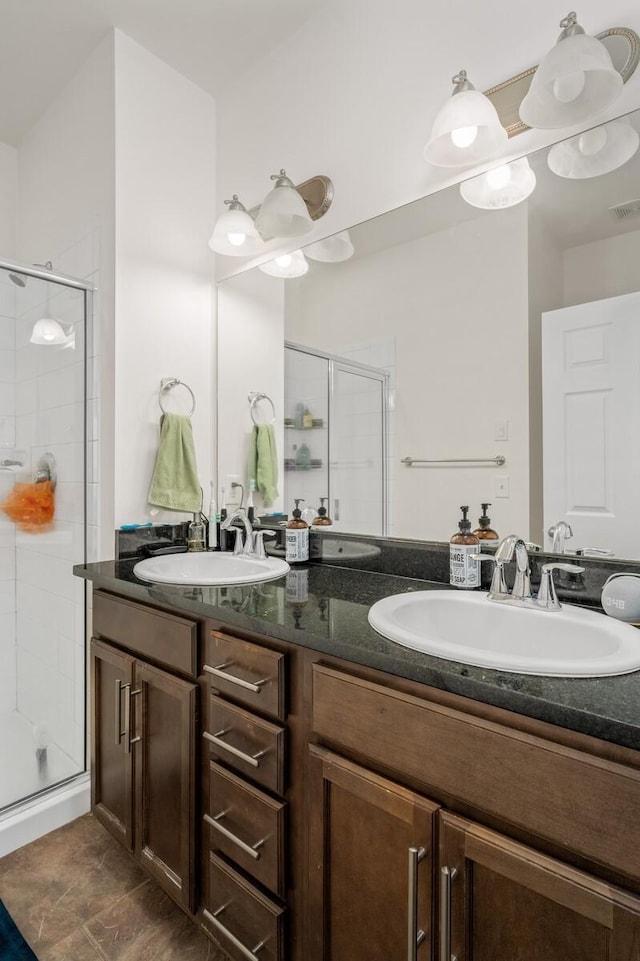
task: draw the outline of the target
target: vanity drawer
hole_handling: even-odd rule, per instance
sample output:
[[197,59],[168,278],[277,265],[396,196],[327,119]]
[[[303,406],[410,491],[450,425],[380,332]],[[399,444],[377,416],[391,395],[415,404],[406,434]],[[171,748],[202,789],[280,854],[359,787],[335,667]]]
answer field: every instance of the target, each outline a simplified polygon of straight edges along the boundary
[[262,713],[282,720],[286,719],[285,676],[285,655],[253,643],[248,642],[219,631],[211,631],[205,642],[203,672],[209,679],[211,687]]
[[282,795],[285,788],[285,729],[221,698],[216,694],[211,694],[208,703],[206,729],[203,734],[204,742],[210,753],[235,770],[273,792]]
[[635,879],[640,879],[638,852],[640,848],[640,771],[628,766],[441,705],[319,665],[313,665],[313,730],[319,737],[349,755],[356,756],[401,779],[408,778],[436,800],[456,799],[528,834]]
[[286,889],[285,874],[285,804],[270,797],[214,762],[210,762],[209,803],[209,812],[204,815],[204,820],[209,828],[210,848],[223,854],[277,895],[284,897]]
[[146,607],[137,603],[96,590],[93,595],[93,635],[112,641],[138,655],[193,677],[197,675],[197,623],[184,618]]
[[230,866],[212,853],[209,865],[209,903],[203,912],[204,926],[210,932],[228,955],[236,961],[247,961],[250,953],[258,956],[261,961],[284,961],[284,919],[285,909],[277,905],[234,871]]

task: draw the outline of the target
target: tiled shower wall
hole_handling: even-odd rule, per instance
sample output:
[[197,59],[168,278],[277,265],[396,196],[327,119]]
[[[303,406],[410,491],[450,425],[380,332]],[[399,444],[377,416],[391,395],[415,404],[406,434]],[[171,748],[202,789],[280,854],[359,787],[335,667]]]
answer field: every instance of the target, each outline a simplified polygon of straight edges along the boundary
[[[35,321],[43,315],[45,283],[29,280],[24,290],[18,291],[16,323],[16,445],[28,451],[29,480],[42,454],[50,451],[57,461],[54,530],[37,534],[16,532],[16,596],[17,708],[31,723],[44,725],[51,739],[83,768],[85,749],[85,654],[84,583],[72,575],[72,566],[85,558],[85,464],[84,433],[85,429],[84,296],[83,291],[50,284],[50,306],[52,315],[64,324],[74,324],[75,346],[62,348],[33,345],[28,341]],[[88,546],[91,557],[97,529],[97,494],[94,445],[97,441],[97,395],[95,364],[89,362],[87,415],[91,441],[88,462]],[[86,230],[52,268],[97,283],[98,230]],[[92,322],[88,321],[90,355]]]

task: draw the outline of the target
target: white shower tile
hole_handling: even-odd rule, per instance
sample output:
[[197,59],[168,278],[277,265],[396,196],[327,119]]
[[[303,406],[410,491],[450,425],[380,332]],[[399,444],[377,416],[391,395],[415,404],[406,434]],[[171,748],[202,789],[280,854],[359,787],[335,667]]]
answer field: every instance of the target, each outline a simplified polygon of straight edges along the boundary
[[0,283],[0,317],[13,319],[15,317],[16,303],[16,286],[9,280],[7,275],[3,275],[3,280],[5,277],[8,282]]
[[[0,348],[0,381],[7,383],[13,384],[15,380],[16,363],[15,358],[15,350],[11,349],[4,349]],[[1,328],[1,320],[0,323]]]
[[9,580],[0,582],[0,615],[15,613],[16,607],[16,580],[8,581]]
[[13,581],[15,578],[15,553],[12,547],[0,547],[0,581]]
[[13,416],[15,413],[15,389],[13,383],[6,383],[0,382],[0,411],[6,416]]

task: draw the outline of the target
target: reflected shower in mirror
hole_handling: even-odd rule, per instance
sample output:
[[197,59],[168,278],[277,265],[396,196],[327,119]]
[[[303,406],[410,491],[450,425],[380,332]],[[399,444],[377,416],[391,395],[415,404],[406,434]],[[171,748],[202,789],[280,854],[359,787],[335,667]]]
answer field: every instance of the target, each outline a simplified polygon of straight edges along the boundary
[[[292,431],[283,426],[295,419],[298,403],[316,416],[303,381],[285,390],[285,344],[378,370],[386,376],[385,412],[376,425],[385,453],[385,533],[395,537],[447,541],[455,529],[461,503],[469,505],[474,528],[483,502],[491,503],[492,526],[503,536],[514,531],[550,551],[550,530],[564,520],[573,534],[563,542],[566,552],[598,550],[629,559],[640,557],[636,497],[640,485],[640,339],[640,112],[527,156],[528,195],[507,205],[466,203],[464,185],[451,187],[349,229],[354,255],[342,262],[310,261],[306,275],[280,281],[253,268],[219,284],[220,394],[225,411],[239,375],[233,352],[238,340],[258,343],[258,369],[269,370],[269,394],[277,400],[281,465],[291,458]],[[242,469],[242,448],[224,427],[220,432],[219,465],[223,473]],[[339,476],[331,475],[340,424],[329,424],[328,476],[322,492],[331,506]],[[342,469],[339,483],[351,491],[359,489],[356,472]],[[503,191],[509,174],[502,171],[492,180]],[[351,529],[367,534],[366,524],[353,520]],[[337,521],[335,530],[350,530],[349,519]],[[353,441],[353,462],[358,460],[359,435]],[[352,407],[365,403],[355,391]]]

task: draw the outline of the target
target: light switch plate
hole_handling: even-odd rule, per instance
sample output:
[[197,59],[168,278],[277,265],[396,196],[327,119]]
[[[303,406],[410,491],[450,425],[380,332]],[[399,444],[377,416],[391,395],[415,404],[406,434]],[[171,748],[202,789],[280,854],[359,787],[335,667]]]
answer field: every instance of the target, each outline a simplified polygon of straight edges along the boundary
[[508,475],[494,475],[494,496],[497,498],[510,498],[510,479]]

